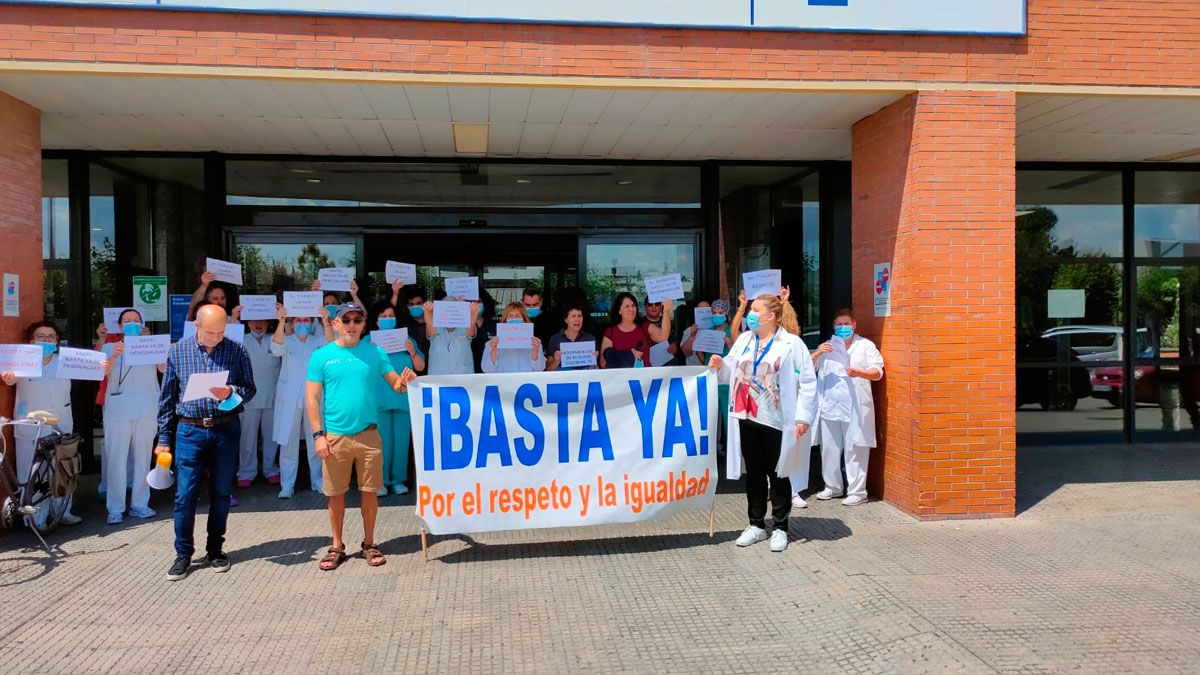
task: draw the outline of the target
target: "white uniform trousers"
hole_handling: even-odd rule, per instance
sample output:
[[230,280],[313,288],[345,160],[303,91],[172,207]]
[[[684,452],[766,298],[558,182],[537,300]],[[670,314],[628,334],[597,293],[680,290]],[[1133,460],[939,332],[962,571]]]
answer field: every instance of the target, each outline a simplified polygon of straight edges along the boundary
[[[822,474],[826,488],[838,493],[844,491],[847,496],[867,496],[866,485],[867,471],[870,454],[870,448],[863,446],[855,446],[847,447],[846,438],[850,426],[849,422],[821,420],[821,440]],[[843,490],[841,467],[843,456],[845,461],[846,475],[848,486]]]
[[130,507],[144,509],[148,507],[150,488],[145,479],[150,468],[157,427],[157,419],[151,417],[132,420],[106,421],[103,448],[103,465],[107,486],[107,510],[109,514],[123,514],[125,510],[126,485],[132,488]]
[[258,446],[261,437],[262,455],[262,472],[264,477],[277,476],[281,473],[278,464],[278,446],[273,440],[274,409],[270,408],[245,409],[241,416],[241,429],[239,463],[237,474],[237,480],[252,480],[256,477],[258,469]]
[[312,430],[307,414],[302,411],[293,419],[292,429],[288,433],[288,444],[280,446],[279,464],[281,471],[281,490],[294,490],[299,466],[299,446],[301,438],[301,426],[303,429],[303,438],[306,444],[311,485],[312,489],[319,492],[322,490],[322,463],[315,451],[315,443],[312,439]]

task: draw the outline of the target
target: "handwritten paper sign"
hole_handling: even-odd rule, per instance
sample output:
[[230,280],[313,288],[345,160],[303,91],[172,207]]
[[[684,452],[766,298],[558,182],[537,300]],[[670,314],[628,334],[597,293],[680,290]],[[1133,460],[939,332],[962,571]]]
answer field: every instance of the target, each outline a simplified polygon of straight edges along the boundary
[[655,367],[662,366],[668,363],[673,359],[673,355],[669,352],[670,343],[665,341],[652,346],[649,353],[650,365]]
[[0,346],[0,372],[12,372],[19,377],[41,377],[42,369],[44,355],[41,346],[32,344],[5,344]]
[[711,307],[696,307],[694,310],[694,324],[701,329],[708,329],[712,324],[712,318],[713,312]]
[[597,362],[594,342],[590,340],[585,340],[578,342],[562,342],[559,348],[561,355],[561,368],[590,368],[596,366]]
[[242,270],[242,266],[236,263],[210,258],[206,258],[206,270],[214,275],[215,280],[240,286],[243,282]]
[[398,282],[405,284],[415,284],[417,280],[417,271],[415,265],[388,260],[385,267],[385,278],[388,284]]
[[240,317],[242,321],[261,320],[274,320],[277,315],[276,305],[277,301],[275,295],[242,295],[240,299],[242,309]]
[[696,339],[693,343],[693,351],[702,352],[708,354],[720,354],[724,351],[725,345],[725,336],[723,331],[711,330],[698,330]]
[[119,321],[120,315],[128,308],[120,307],[107,307],[103,309],[103,320],[107,331],[111,333],[117,333],[122,331]]
[[460,277],[458,278],[448,278],[444,279],[447,296],[451,298],[461,299],[470,301],[475,300],[479,300],[479,288],[478,277]]
[[534,333],[534,325],[530,323],[499,323],[497,327],[498,349],[503,350],[511,350],[520,349],[531,350]]
[[680,274],[672,274],[658,277],[648,278],[644,281],[649,302],[656,303],[666,300],[679,300],[685,297]]
[[102,381],[105,374],[103,364],[105,357],[104,353],[92,350],[62,347],[59,352],[57,377],[76,380]]
[[[227,323],[224,333],[225,337],[240,344],[244,340],[245,326],[242,324]],[[196,333],[196,327],[194,322],[188,322],[184,325],[183,338],[194,336]]]
[[[139,365],[156,365],[166,363],[168,354],[171,344],[169,334],[141,336],[128,336],[124,337],[125,349],[122,355],[123,363],[128,366]],[[193,326],[194,331],[194,324],[188,324]]]
[[743,286],[745,290],[747,301],[751,302],[760,295],[778,295],[782,285],[781,270],[773,269],[743,273]]
[[321,292],[338,291],[350,291],[355,271],[353,268],[324,268],[319,270],[318,275]]
[[437,328],[467,328],[472,320],[469,303],[456,301],[434,301],[433,326]]
[[189,377],[181,400],[185,402],[204,398],[217,399],[210,391],[212,387],[222,387],[227,384],[228,376],[228,371],[219,371],[214,373],[194,373]]
[[371,332],[370,337],[371,343],[380,347],[388,354],[407,351],[408,335],[407,327],[398,329],[378,329]]
[[322,304],[322,291],[286,291],[282,294],[286,317],[318,317],[324,315],[324,310]]

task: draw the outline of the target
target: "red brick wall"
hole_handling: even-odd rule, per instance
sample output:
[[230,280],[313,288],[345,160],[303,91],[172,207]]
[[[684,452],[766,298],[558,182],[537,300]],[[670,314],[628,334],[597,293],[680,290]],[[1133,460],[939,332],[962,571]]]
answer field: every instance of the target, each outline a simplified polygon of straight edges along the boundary
[[431,73],[737,79],[917,81],[1115,85],[1200,86],[1200,3],[1190,0],[1029,0],[1029,35],[1020,37],[859,34],[495,24],[285,15],[171,12],[148,10],[18,6],[0,6],[0,59],[294,68]]
[[[0,343],[22,342],[24,327],[43,316],[43,293],[42,236],[40,208],[41,188],[41,157],[40,112],[20,101],[0,92],[0,231],[3,244],[0,248],[0,271],[20,274],[20,316],[16,318],[0,317]],[[0,415],[12,417],[13,389],[0,383]],[[0,485],[0,500],[5,493]]]
[[[910,95],[854,125],[852,139],[853,243],[853,295],[862,334],[877,338],[887,363],[885,381],[876,386],[877,409],[883,412],[879,448],[872,454],[871,487],[891,502],[923,518],[1010,516],[1015,513],[1015,252],[1013,220],[1015,209],[1015,96],[1011,93],[925,91]],[[872,317],[873,265],[887,260],[894,264],[891,318]]]

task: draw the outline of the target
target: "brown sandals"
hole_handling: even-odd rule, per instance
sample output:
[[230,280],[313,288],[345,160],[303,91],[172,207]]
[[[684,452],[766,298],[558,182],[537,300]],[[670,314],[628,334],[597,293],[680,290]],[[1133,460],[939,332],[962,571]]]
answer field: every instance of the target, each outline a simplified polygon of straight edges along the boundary
[[324,571],[330,571],[334,570],[342,564],[347,558],[344,547],[340,548],[331,547],[320,561],[319,564],[320,569]]
[[367,545],[364,541],[362,548],[361,554],[370,566],[377,567],[386,563],[386,559],[382,554],[380,550],[376,544]]

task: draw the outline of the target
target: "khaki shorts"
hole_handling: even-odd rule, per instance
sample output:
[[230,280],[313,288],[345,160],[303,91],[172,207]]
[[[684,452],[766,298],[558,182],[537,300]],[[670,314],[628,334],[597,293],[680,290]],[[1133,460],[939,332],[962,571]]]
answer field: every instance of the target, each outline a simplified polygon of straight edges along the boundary
[[348,492],[352,465],[357,471],[359,492],[375,492],[383,487],[383,477],[382,440],[377,428],[373,425],[361,432],[351,435],[328,435],[331,456],[323,461],[323,491],[326,496],[337,496]]

